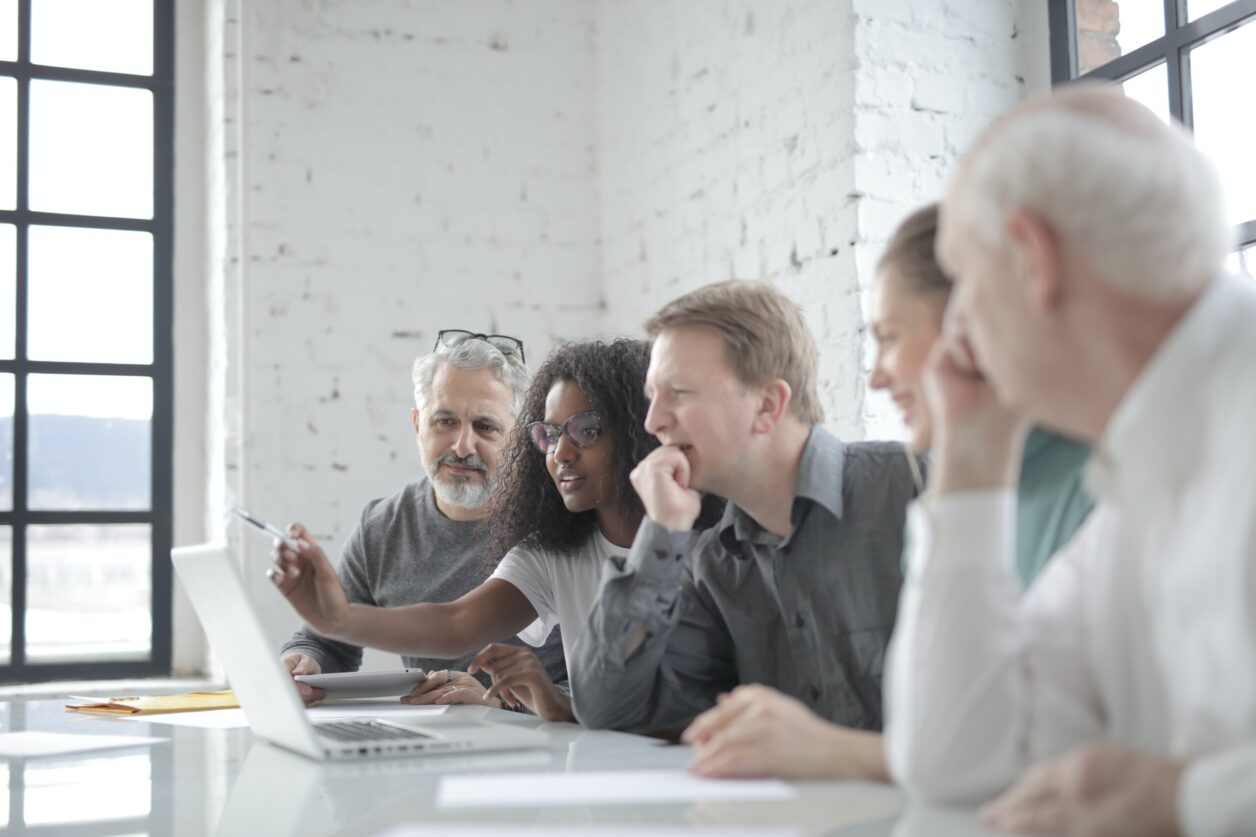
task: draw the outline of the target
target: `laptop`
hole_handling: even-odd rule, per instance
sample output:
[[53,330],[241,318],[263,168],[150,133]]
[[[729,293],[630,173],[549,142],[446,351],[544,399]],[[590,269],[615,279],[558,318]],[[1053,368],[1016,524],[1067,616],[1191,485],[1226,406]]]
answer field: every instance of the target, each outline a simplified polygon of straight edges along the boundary
[[550,739],[543,733],[514,725],[449,716],[412,722],[391,718],[362,718],[312,723],[275,649],[267,640],[235,561],[226,547],[214,545],[172,549],[171,559],[212,646],[221,662],[251,729],[260,737],[280,747],[317,760],[339,760],[459,752],[507,750],[547,747]]

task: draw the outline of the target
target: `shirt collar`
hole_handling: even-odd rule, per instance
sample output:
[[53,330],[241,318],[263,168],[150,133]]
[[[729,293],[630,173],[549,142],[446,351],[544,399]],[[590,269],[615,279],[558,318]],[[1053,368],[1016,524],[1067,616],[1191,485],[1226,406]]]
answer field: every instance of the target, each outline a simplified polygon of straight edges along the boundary
[[[819,425],[813,425],[801,456],[795,486],[792,516],[793,530],[783,543],[793,537],[801,518],[800,500],[807,500],[825,509],[835,518],[840,520],[843,512],[842,489],[843,485],[844,445],[838,438]],[[768,534],[749,515],[733,504],[729,502],[717,527],[720,541],[726,549],[738,557],[742,555],[741,544],[760,540]]]
[[1195,436],[1192,430],[1210,380],[1205,371],[1213,366],[1212,358],[1225,352],[1230,332],[1244,325],[1233,321],[1234,312],[1245,308],[1235,304],[1236,296],[1243,292],[1234,279],[1220,279],[1211,284],[1160,346],[1119,403],[1085,472],[1086,487],[1097,496],[1116,501],[1126,491],[1144,495],[1152,485],[1172,491],[1181,483],[1195,455],[1190,442]]

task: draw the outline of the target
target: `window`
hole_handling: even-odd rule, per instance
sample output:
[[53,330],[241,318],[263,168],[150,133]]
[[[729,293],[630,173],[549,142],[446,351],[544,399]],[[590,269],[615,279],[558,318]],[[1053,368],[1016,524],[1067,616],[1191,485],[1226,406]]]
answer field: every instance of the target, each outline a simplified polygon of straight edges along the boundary
[[1126,95],[1137,100],[1165,119],[1175,118],[1194,132],[1198,147],[1214,161],[1226,186],[1228,215],[1237,230],[1238,250],[1230,262],[1234,268],[1252,275],[1256,260],[1256,105],[1250,92],[1251,80],[1256,77],[1256,0],[1225,2],[1221,0],[1050,0],[1052,78],[1057,85],[1079,78],[1112,80],[1121,84]]
[[173,0],[0,0],[0,680],[132,676],[169,672],[171,653],[171,518],[172,356]]

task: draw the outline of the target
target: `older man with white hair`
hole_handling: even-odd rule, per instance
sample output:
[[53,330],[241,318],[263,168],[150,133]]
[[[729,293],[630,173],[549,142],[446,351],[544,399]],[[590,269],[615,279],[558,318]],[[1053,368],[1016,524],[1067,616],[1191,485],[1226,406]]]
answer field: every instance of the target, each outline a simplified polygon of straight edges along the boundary
[[[1180,128],[1166,126],[1144,108],[1111,90],[1081,86],[1021,106],[986,130],[962,161],[943,206],[938,255],[955,280],[947,333],[933,354],[928,385],[936,432],[929,494],[910,513],[912,551],[887,672],[887,751],[892,775],[915,795],[936,801],[980,801],[1013,787],[984,810],[987,823],[1006,830],[1079,834],[1251,835],[1256,827],[1256,414],[1256,287],[1222,276],[1229,238],[1217,176]],[[1089,521],[1022,599],[1014,571],[1016,467],[1029,420],[1096,443],[1087,483],[1100,502]]]
[[[416,360],[413,369],[414,397],[411,419],[425,475],[390,497],[369,502],[345,545],[338,574],[349,601],[390,608],[425,601],[453,601],[481,584],[491,572],[487,527],[482,525],[502,455],[529,382],[521,342],[512,337],[448,330],[439,333],[434,352]],[[292,674],[355,671],[361,666],[362,648],[326,638],[303,626],[283,648],[285,665]],[[416,702],[483,702],[485,683],[464,672],[471,655],[455,661],[403,658],[404,666],[438,671]],[[536,653],[553,682],[562,683],[567,678],[558,629]],[[324,697],[323,690],[296,682],[297,690],[307,702]]]

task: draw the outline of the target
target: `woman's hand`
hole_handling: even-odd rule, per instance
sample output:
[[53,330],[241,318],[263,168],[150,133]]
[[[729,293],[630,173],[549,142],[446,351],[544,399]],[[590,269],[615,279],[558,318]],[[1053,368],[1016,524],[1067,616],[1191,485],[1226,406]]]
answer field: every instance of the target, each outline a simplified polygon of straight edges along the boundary
[[443,705],[468,704],[489,706],[495,708],[504,708],[502,701],[496,697],[486,697],[484,687],[476,678],[465,672],[446,670],[430,671],[424,681],[415,686],[408,695],[402,697],[400,702],[415,705]]
[[499,696],[508,705],[518,707],[521,703],[542,719],[553,721],[575,721],[570,699],[557,689],[534,652],[525,647],[494,642],[486,647],[471,662],[467,672],[485,671],[491,675],[493,684],[485,693],[485,697]]
[[273,567],[266,572],[269,579],[315,632],[333,638],[348,623],[350,606],[334,568],[322,550],[301,524],[295,523],[288,527],[288,535],[299,545],[299,551],[294,551],[278,540],[272,553]]

